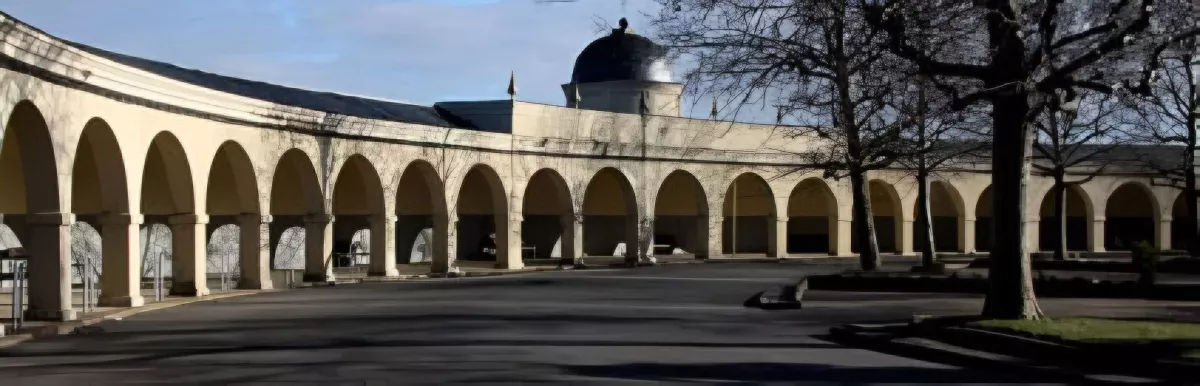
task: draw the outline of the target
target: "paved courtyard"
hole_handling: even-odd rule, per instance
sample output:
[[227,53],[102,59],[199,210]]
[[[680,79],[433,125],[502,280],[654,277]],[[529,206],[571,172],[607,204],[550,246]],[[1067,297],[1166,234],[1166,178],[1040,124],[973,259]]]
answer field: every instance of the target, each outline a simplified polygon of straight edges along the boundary
[[[909,319],[913,313],[948,314],[977,312],[981,300],[963,295],[809,292],[805,310],[765,311],[743,308],[740,304],[747,296],[806,274],[842,269],[834,265],[760,264],[731,263],[674,265],[632,270],[600,270],[534,273],[497,277],[361,284],[287,291],[190,304],[100,324],[101,333],[40,339],[0,351],[0,385],[93,385],[146,382],[178,384],[257,384],[368,385],[455,382],[596,382],[728,381],[939,382],[1023,382],[1040,380],[1025,374],[960,368],[841,346],[820,339],[830,326],[842,323]],[[1197,314],[1198,306],[1163,307],[1159,304],[1046,299],[1044,305],[1050,313],[1110,312],[1116,315]]]

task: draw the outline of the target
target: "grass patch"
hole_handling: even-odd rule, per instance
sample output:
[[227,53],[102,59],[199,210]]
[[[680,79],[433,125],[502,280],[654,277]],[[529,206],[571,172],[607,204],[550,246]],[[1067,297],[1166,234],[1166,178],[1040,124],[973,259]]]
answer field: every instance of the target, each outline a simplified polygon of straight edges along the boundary
[[1064,318],[1031,321],[1013,320],[985,320],[968,323],[969,327],[1017,334],[1077,346],[1109,346],[1126,347],[1158,356],[1200,359],[1200,324],[1145,321],[1137,321],[1083,318]]

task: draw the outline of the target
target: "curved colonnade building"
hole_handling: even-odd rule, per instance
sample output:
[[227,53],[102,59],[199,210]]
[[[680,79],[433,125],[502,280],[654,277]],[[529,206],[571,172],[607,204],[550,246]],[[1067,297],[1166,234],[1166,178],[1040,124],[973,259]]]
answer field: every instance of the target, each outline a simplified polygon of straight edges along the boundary
[[[30,317],[71,320],[71,224],[86,221],[102,236],[101,305],[142,306],[139,228],[156,223],[171,227],[173,294],[207,295],[205,245],[215,227],[234,223],[240,230],[240,288],[269,288],[272,253],[285,229],[304,228],[305,280],[324,281],[335,246],[363,228],[371,230],[370,275],[396,276],[396,254],[406,255],[423,229],[431,228],[432,272],[446,272],[476,252],[480,240],[495,232],[497,267],[517,270],[528,259],[613,254],[619,244],[634,240],[628,253],[644,260],[658,243],[700,258],[739,254],[779,257],[852,255],[849,181],[828,179],[797,156],[823,143],[794,127],[679,118],[681,85],[672,83],[659,46],[623,27],[591,44],[580,56],[571,81],[564,85],[566,107],[507,100],[440,103],[422,106],[290,88],[211,74],[110,52],[61,39],[0,14],[0,115],[4,124],[0,162],[0,214],[30,254]],[[1155,186],[1142,170],[1117,167],[1069,191],[1070,248],[1095,252],[1127,246],[1124,240],[1145,239],[1170,248],[1173,215],[1183,210],[1177,189]],[[986,250],[991,207],[987,163],[963,161],[933,184],[933,212],[939,250],[969,253]],[[890,170],[871,173],[870,189],[882,250],[912,255],[916,189],[908,171]],[[1030,189],[1031,242],[1038,245],[1040,216],[1049,216],[1049,178],[1034,177]]]

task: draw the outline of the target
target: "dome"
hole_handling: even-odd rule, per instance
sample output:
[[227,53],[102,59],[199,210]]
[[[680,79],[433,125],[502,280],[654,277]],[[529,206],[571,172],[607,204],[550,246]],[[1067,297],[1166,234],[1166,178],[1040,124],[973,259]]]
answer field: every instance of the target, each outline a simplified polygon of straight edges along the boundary
[[629,80],[659,82],[672,82],[672,76],[668,62],[666,49],[647,38],[636,34],[628,28],[627,22],[623,17],[620,21],[621,28],[616,29],[609,35],[599,38],[588,45],[577,58],[572,75],[572,82],[585,83]]

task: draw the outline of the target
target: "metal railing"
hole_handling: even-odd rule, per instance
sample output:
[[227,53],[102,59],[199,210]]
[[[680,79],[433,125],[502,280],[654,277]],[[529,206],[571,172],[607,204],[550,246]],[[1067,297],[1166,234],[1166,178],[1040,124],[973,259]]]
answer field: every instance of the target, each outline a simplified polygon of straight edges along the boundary
[[8,280],[13,283],[11,310],[12,322],[12,329],[15,330],[22,327],[24,321],[25,297],[25,291],[27,278],[28,257],[22,248],[12,248],[14,249],[0,250],[0,262],[11,262],[12,272],[0,272],[0,281]]

